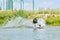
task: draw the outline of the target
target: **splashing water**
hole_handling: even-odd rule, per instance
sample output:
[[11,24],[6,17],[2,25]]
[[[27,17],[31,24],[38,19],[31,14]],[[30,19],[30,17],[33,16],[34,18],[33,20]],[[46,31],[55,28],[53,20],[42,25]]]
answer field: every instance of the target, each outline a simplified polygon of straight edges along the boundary
[[41,17],[38,21],[38,23],[42,26],[46,26],[46,24],[45,19],[44,21]]
[[[16,27],[20,26],[25,27],[34,27],[33,22],[32,24],[32,19],[26,19],[21,17],[17,17],[14,19],[12,19],[6,23],[3,27]],[[42,18],[41,21],[40,19],[38,23],[42,25],[40,26],[45,26],[45,22]]]
[[[0,39],[3,40],[60,40],[60,34],[59,36],[60,32],[60,27],[52,27],[54,28],[51,27],[47,28],[49,27],[42,29],[43,30],[38,29],[37,31],[33,31],[33,29],[31,29],[25,28],[27,29],[23,28],[24,29],[19,28],[7,29],[0,29]],[[16,26],[16,27],[20,26],[24,26],[22,27],[27,26],[31,26],[32,27],[33,26],[32,19],[27,19],[20,17],[16,17],[15,19],[11,19],[11,20],[7,22],[7,24],[2,27],[11,27]],[[45,25],[45,21],[42,19],[38,22],[43,26]]]

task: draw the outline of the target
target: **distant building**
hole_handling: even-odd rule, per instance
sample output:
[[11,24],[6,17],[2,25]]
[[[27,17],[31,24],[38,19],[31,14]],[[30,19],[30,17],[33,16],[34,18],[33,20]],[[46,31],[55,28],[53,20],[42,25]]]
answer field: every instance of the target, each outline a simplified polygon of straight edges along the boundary
[[2,0],[0,1],[1,3],[0,2],[2,10],[12,10],[13,8],[13,0]]
[[19,9],[27,10],[30,9],[28,10],[33,10],[34,8],[34,4],[33,0],[0,0],[0,6],[1,10],[21,10]]

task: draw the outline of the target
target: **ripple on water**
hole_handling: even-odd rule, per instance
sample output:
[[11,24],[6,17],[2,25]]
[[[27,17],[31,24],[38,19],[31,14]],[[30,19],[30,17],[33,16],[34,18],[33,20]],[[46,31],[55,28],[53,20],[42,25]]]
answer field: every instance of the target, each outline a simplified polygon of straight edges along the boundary
[[19,28],[14,28],[10,29],[0,29],[0,39],[3,40],[8,40],[6,39],[15,40],[60,40],[60,28],[52,28],[40,29],[39,31],[39,29],[36,31],[32,30],[34,29],[28,28],[21,28],[23,29]]

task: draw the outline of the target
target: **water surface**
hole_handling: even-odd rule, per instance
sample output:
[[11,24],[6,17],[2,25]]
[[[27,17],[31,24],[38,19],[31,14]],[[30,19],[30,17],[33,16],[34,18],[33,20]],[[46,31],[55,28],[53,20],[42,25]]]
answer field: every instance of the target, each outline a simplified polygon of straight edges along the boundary
[[33,28],[1,28],[0,31],[0,40],[60,40],[60,27],[48,27],[50,28],[46,28],[34,31]]

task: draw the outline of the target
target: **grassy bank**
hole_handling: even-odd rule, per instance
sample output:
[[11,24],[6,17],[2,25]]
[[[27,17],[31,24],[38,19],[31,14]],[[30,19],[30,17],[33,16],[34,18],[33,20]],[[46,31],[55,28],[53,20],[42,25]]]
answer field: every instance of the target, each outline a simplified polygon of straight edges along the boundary
[[31,19],[36,17],[37,16],[41,17],[42,18],[46,21],[47,25],[56,26],[60,26],[60,10],[54,10],[52,9],[42,10],[43,9],[36,11],[30,11],[20,10],[16,11],[18,10],[10,10],[4,11],[0,11],[0,25],[5,24],[6,24],[6,22],[10,20],[16,18],[14,17],[20,16],[24,18],[28,18]]

